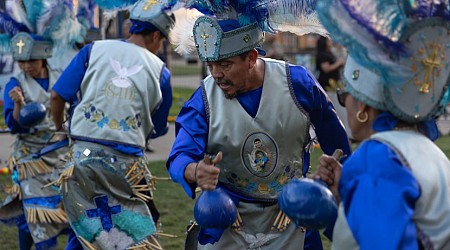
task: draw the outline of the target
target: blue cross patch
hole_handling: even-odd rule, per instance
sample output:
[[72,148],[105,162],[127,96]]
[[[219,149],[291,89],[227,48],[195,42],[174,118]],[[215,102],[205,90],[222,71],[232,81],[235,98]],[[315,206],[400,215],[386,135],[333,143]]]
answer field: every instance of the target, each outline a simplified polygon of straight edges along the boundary
[[104,195],[103,196],[99,196],[94,198],[95,203],[97,207],[98,208],[86,210],[86,213],[87,217],[91,218],[100,217],[101,222],[103,229],[109,232],[113,226],[112,217],[113,214],[117,214],[121,212],[121,207],[120,205],[116,205],[111,207],[109,207],[108,202],[108,196]]

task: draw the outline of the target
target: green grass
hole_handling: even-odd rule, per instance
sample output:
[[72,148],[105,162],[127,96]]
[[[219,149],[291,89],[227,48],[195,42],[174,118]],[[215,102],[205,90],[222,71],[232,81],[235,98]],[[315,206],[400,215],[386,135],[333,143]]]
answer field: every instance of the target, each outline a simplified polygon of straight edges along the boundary
[[6,126],[3,113],[3,101],[0,101],[0,130],[2,129],[6,129]]
[[170,69],[171,73],[171,75],[176,76],[196,75],[200,75],[201,73],[201,71],[202,63],[198,62],[197,64],[175,65],[171,65]]
[[189,100],[189,99],[195,90],[190,88],[177,87],[173,87],[172,90],[173,95],[172,106],[169,112],[169,116],[177,116],[179,113],[185,101]]

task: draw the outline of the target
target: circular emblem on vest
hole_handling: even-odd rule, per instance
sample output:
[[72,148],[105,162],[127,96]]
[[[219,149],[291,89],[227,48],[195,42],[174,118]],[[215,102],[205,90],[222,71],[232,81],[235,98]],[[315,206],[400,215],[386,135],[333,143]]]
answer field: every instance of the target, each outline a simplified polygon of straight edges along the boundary
[[265,177],[271,174],[274,170],[277,164],[278,156],[278,148],[274,140],[271,136],[264,132],[253,132],[246,137],[243,143],[241,151],[241,159],[244,165],[248,170],[252,174],[259,177]]

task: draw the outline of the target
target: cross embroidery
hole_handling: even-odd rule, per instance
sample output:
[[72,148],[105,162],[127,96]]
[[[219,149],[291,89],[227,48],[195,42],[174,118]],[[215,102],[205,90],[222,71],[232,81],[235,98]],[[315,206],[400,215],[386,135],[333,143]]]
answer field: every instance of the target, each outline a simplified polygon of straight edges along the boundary
[[207,50],[207,43],[206,39],[210,37],[210,36],[205,33],[207,32],[203,32],[202,36],[201,34],[201,39],[202,37],[204,41],[205,53]]
[[439,69],[441,66],[441,62],[437,59],[438,55],[442,48],[442,46],[440,45],[436,45],[435,43],[431,43],[430,46],[432,50],[430,54],[429,52],[428,58],[422,59],[422,63],[425,67],[425,73],[422,85],[420,89],[418,90],[422,93],[429,93],[429,89],[433,82],[434,75],[436,71],[435,70]]
[[22,54],[22,47],[26,45],[25,44],[22,40],[18,40],[20,41],[16,44],[19,48],[19,52],[17,53]]
[[153,5],[157,3],[157,0],[148,0],[147,4],[143,7],[143,10],[147,10]]
[[121,207],[120,205],[116,205],[111,207],[109,207],[108,202],[108,197],[104,195],[104,196],[95,197],[94,199],[97,207],[96,209],[92,209],[86,210],[86,215],[90,218],[100,217],[101,222],[103,229],[109,232],[113,226],[112,220],[112,216],[113,214],[117,214],[121,212]]

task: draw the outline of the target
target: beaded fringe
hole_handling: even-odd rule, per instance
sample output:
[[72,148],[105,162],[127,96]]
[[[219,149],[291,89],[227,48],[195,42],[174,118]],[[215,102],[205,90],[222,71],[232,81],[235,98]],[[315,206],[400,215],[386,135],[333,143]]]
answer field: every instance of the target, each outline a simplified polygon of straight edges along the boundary
[[45,162],[40,159],[37,159],[39,160],[17,163],[17,167],[19,176],[19,180],[23,180],[28,178],[28,172],[32,178],[33,177],[39,174],[44,174],[49,173],[52,171]]
[[61,187],[61,186],[64,181],[65,186],[65,190],[67,193],[67,179],[68,179],[72,176],[74,169],[74,165],[70,165],[72,166],[66,167],[66,168],[60,175],[58,179],[54,181],[49,183],[42,187],[45,188],[53,185],[56,186]]
[[36,224],[37,223],[67,223],[68,219],[66,213],[61,208],[49,210],[50,209],[30,208],[26,208],[27,220],[28,223]]
[[18,196],[19,200],[21,200],[22,196],[20,186],[16,184],[11,184],[13,185],[7,186],[5,188],[5,192],[10,195],[13,196]]
[[280,232],[285,231],[291,222],[291,220],[285,213],[280,210],[272,226],[272,229],[275,229]]
[[23,154],[25,155],[29,155],[31,152],[29,147],[23,144],[22,144],[18,150]]
[[140,199],[146,202],[147,202],[153,199],[152,197],[147,194],[146,193],[146,192],[151,193],[154,189],[153,182],[152,182],[148,184],[140,184],[140,183],[148,174],[148,169],[140,167],[137,161],[134,164],[130,166],[125,177],[128,182],[129,182],[133,191],[133,194]]
[[82,243],[88,250],[100,250],[97,247],[82,237],[80,235],[78,238]]
[[133,246],[127,248],[127,250],[163,250],[162,246],[160,244],[156,238],[152,235],[148,237],[149,239],[144,240],[141,242]]
[[7,166],[11,174],[13,172],[14,168],[14,167],[17,163],[17,161],[15,157],[11,155],[8,159],[7,162]]

